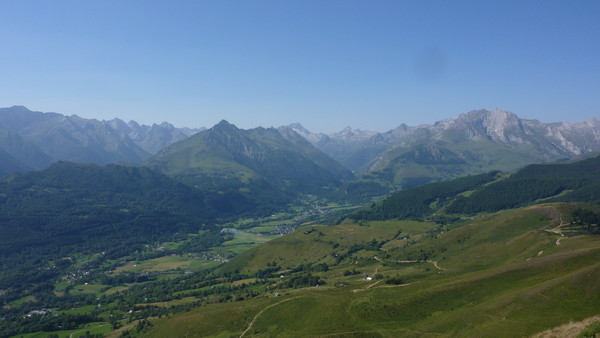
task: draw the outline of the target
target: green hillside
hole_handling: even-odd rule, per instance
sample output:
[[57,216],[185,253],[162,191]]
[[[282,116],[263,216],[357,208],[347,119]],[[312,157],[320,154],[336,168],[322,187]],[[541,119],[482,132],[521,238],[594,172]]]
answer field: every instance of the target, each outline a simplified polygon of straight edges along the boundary
[[[551,204],[504,212],[468,222],[448,226],[404,221],[348,223],[337,226],[305,228],[289,236],[269,242],[246,253],[224,266],[245,273],[277,267],[272,276],[267,276],[267,292],[248,300],[206,305],[172,318],[155,320],[152,327],[144,336],[163,336],[168,333],[180,336],[341,336],[364,337],[433,336],[527,336],[571,321],[576,322],[599,314],[600,237],[588,235],[581,236],[561,235],[559,229],[583,229],[573,224],[565,225],[573,209],[582,207],[598,213],[599,207],[587,205]],[[309,274],[320,281],[321,286],[309,285],[298,288],[289,283]]]

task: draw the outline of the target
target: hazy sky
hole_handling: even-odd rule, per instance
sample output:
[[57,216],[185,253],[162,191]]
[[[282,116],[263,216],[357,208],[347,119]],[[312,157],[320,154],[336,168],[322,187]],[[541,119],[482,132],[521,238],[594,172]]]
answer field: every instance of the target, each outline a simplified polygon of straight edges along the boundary
[[314,131],[336,132],[348,125],[356,128],[385,131],[404,123],[414,125],[436,121],[475,109],[496,107],[546,122],[565,120],[574,122],[600,116],[600,1],[420,1],[339,1],[325,0],[163,1],[1,0],[0,5],[0,107],[24,105],[31,109],[99,119],[121,118],[146,123],[168,121],[180,127],[211,126],[223,118],[243,128],[276,126],[297,122]]

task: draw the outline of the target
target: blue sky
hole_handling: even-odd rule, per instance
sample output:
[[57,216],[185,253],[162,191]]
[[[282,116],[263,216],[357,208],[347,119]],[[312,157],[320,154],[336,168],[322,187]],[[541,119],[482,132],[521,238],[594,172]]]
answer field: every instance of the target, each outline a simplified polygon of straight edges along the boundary
[[298,121],[313,131],[336,132],[348,125],[355,128],[384,131],[405,123],[411,125],[429,123],[480,108],[509,110],[523,118],[535,118],[545,122],[565,120],[574,122],[600,116],[600,1],[313,1],[261,0],[243,1],[80,1],[0,0],[0,106],[25,105],[31,109],[101,119],[121,118],[146,123],[168,121],[180,127],[210,127],[223,118],[243,128],[278,126]]

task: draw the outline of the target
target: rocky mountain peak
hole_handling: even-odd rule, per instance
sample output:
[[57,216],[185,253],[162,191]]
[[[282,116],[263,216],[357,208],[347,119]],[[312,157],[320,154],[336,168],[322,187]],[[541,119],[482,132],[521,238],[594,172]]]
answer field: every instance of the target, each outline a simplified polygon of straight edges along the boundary
[[521,126],[520,119],[515,115],[509,112],[496,108],[484,116],[481,124],[486,128],[487,134],[493,138],[503,142],[512,141],[517,139],[511,139],[509,134],[515,134],[515,132],[523,131]]
[[286,126],[286,127],[295,131],[301,134],[310,134],[311,132],[305,128],[302,124],[298,123],[293,123]]
[[327,138],[327,136],[323,134],[317,133],[312,132],[308,130],[302,125],[299,123],[292,123],[292,124],[279,128],[280,130],[285,129],[290,129],[292,130],[314,145],[317,144]]
[[[444,133],[450,130],[456,130],[465,137],[470,140],[474,140],[488,138],[496,142],[508,143],[511,142],[521,142],[524,129],[522,121],[515,114],[496,108],[490,111],[484,109],[471,111],[454,118],[446,119],[435,123],[433,128],[434,134],[439,138]],[[426,126],[423,128],[430,128]]]
[[210,129],[222,131],[231,130],[239,130],[235,125],[230,123],[224,119]]
[[131,120],[127,123],[131,128],[136,129],[140,127],[140,126],[136,121],[132,120]]
[[218,123],[208,130],[212,136],[225,137],[228,139],[235,138],[241,138],[242,131],[234,125],[223,119]]
[[592,118],[584,122],[587,126],[590,126],[595,128],[600,129],[600,120],[595,118]]
[[113,129],[123,131],[127,131],[131,130],[132,126],[131,125],[124,122],[124,121],[117,118],[115,118],[109,121],[105,121],[108,125],[112,127]]

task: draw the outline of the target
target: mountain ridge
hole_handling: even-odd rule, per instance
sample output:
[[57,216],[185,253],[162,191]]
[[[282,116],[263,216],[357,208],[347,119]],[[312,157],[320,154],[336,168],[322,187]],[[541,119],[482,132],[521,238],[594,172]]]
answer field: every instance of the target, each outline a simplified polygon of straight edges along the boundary
[[314,147],[301,136],[290,130],[260,127],[246,130],[237,127],[223,119],[213,127],[174,144],[162,150],[144,165],[151,167],[196,188],[214,191],[231,191],[242,192],[251,199],[258,198],[273,204],[283,205],[301,193],[322,195],[331,191],[353,177],[352,173]]
[[517,115],[500,109],[490,110],[476,110],[434,123],[412,128],[395,143],[384,150],[370,164],[366,174],[354,184],[373,183],[392,190],[403,189],[428,182],[444,180],[494,170],[511,171],[529,164],[555,161],[600,151],[600,131],[597,120],[575,123],[562,122],[556,123],[543,123],[536,120],[520,119]]
[[[299,123],[295,123],[285,126],[296,131],[314,145],[328,154],[333,158],[337,156],[332,149],[328,147],[328,143],[335,142],[350,144],[354,142],[362,146],[366,143],[387,140],[386,152],[395,148],[408,146],[417,139],[430,138],[437,140],[443,140],[450,128],[460,132],[454,139],[459,136],[472,141],[488,139],[492,141],[514,147],[525,142],[532,143],[531,136],[537,133],[545,136],[545,142],[554,147],[554,153],[549,158],[553,158],[558,155],[573,156],[600,149],[600,121],[594,118],[581,122],[572,123],[568,122],[556,122],[544,123],[534,119],[522,119],[513,113],[496,108],[490,111],[483,109],[475,110],[429,124],[412,127],[402,124],[398,127],[385,132],[365,131],[348,127],[337,133],[326,134],[310,132]],[[370,165],[368,171],[376,170],[385,166],[385,155]],[[577,136],[578,132],[583,133],[585,137]],[[529,135],[529,139],[522,136]]]
[[150,126],[140,125],[132,120],[128,123],[118,119],[104,121],[82,118],[76,115],[67,116],[56,113],[47,113],[32,111],[23,106],[15,106],[6,108],[0,108],[0,149],[9,154],[24,165],[7,170],[6,174],[18,171],[43,169],[54,162],[62,160],[103,164],[119,162],[140,162],[146,160],[154,153],[166,146],[187,137],[191,134],[203,129],[179,129],[166,122]]

